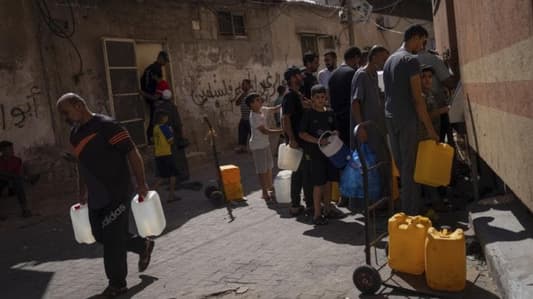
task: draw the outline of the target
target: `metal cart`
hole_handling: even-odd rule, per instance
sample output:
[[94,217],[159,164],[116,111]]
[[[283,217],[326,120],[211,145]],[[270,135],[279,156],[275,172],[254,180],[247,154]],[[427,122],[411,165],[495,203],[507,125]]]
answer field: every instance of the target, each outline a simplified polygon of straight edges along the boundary
[[[360,161],[363,180],[363,191],[364,193],[363,204],[365,242],[365,265],[357,267],[354,272],[352,278],[355,285],[363,294],[374,294],[380,289],[383,283],[379,271],[388,264],[386,263],[380,264],[377,255],[377,245],[383,241],[388,235],[386,224],[378,229],[376,211],[386,205],[388,206],[387,219],[392,215],[394,202],[392,196],[392,163],[389,148],[384,136],[380,136],[381,144],[386,150],[386,156],[385,160],[378,160],[376,164],[369,166],[362,150],[360,142],[354,142]],[[381,177],[382,181],[382,186],[389,186],[383,189],[382,196],[378,199],[372,202],[368,195],[369,182],[368,177],[370,171],[375,169],[378,170],[386,170],[380,172],[388,174]],[[355,127],[352,138],[356,138],[361,127],[368,127],[375,126],[374,122],[368,121],[360,124]],[[372,247],[374,250],[374,256],[376,268],[372,267]]]
[[208,136],[210,139],[216,169],[217,177],[217,185],[207,186],[204,192],[208,198],[218,202],[222,201],[225,203],[229,218],[229,222],[233,222],[235,218],[232,212],[231,202],[226,198],[224,189],[224,185],[222,181],[222,175],[220,169],[220,164],[215,141],[216,135],[215,131],[210,122],[208,117],[204,115],[204,120],[209,129]]
[[[377,256],[377,245],[383,242],[388,235],[388,218],[394,213],[394,199],[392,195],[392,180],[395,179],[392,175],[392,157],[386,137],[380,134],[380,143],[385,150],[383,153],[385,160],[379,160],[373,165],[369,167],[359,142],[354,142],[360,160],[363,180],[363,190],[364,194],[363,205],[365,236],[365,265],[359,266],[354,270],[352,278],[354,283],[358,290],[367,295],[375,294],[382,286],[392,289],[396,293],[400,293],[404,295],[419,296],[441,297],[440,295],[432,293],[428,293],[404,288],[399,286],[388,284],[382,280],[379,271],[387,266],[387,262],[380,263]],[[373,202],[369,197],[369,172],[375,169],[381,172],[380,178],[382,179],[382,196]],[[352,138],[356,138],[361,127],[365,127],[376,126],[372,121],[366,121],[356,126],[354,130]],[[387,206],[388,209],[384,219],[377,219],[381,215],[377,215],[381,208]],[[388,255],[388,243],[384,243],[385,254]],[[372,264],[372,247],[374,254],[374,268]],[[384,222],[381,226],[377,225],[379,220]]]

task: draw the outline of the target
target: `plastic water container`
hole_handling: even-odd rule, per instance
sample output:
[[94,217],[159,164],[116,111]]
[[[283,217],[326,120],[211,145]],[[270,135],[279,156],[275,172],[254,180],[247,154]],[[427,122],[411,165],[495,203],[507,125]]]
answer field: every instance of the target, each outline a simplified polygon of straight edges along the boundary
[[336,203],[339,202],[341,194],[340,193],[339,183],[337,182],[331,182],[331,201]]
[[291,201],[290,192],[291,182],[291,178],[292,172],[288,170],[281,170],[276,176],[273,183],[275,190],[276,197],[276,201],[279,203],[290,203]]
[[92,229],[90,224],[89,217],[88,209],[87,205],[82,205],[78,203],[71,206],[70,211],[70,215],[72,223],[74,233],[76,241],[81,244],[85,243],[86,244],[91,244],[95,242],[95,239],[92,233]]
[[166,220],[158,193],[155,191],[149,191],[145,198],[139,197],[137,194],[132,200],[131,207],[134,217],[139,235],[142,237],[157,236],[161,234],[166,226]]
[[231,184],[239,184],[241,183],[241,179],[240,170],[238,166],[229,164],[231,165],[221,165],[219,169],[221,173],[222,181],[224,185]]
[[[351,151],[343,142],[338,135],[331,131],[325,131],[319,138],[318,143],[320,150],[332,163],[336,168],[344,168],[350,159],[351,155]],[[328,143],[324,145],[321,145],[321,141],[323,138],[327,138]]]
[[461,291],[465,288],[466,282],[466,250],[464,234],[460,228],[450,233],[446,229],[439,231],[432,227],[428,231],[425,244],[425,262],[426,282],[430,288],[441,291]]
[[394,270],[410,274],[418,275],[424,273],[425,267],[425,243],[427,231],[432,225],[431,221],[427,217],[417,216],[408,216],[404,213],[397,213],[390,218],[388,222],[389,239],[388,252],[388,265]]
[[304,152],[300,149],[296,149],[292,148],[287,144],[281,143],[278,148],[278,167],[279,169],[295,171],[297,170],[300,164]]
[[231,201],[241,200],[244,198],[244,194],[242,185],[239,180],[239,182],[235,183],[224,184],[224,189],[226,200]]
[[453,158],[454,154],[454,148],[444,143],[438,143],[432,140],[426,140],[419,142],[418,147],[414,178],[415,182],[433,187],[446,186],[450,183]]

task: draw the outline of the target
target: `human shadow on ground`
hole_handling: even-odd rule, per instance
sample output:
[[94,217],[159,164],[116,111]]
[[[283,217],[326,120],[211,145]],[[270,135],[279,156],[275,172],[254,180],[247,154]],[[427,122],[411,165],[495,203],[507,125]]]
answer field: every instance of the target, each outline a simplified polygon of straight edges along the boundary
[[[409,298],[444,298],[449,299],[472,298],[495,299],[501,298],[499,296],[476,285],[472,281],[467,281],[464,290],[459,292],[452,292],[436,291],[429,288],[426,283],[424,275],[413,275],[395,272],[395,273],[386,279],[385,278],[385,283],[390,286],[384,286],[374,295],[360,295],[359,298],[364,299],[377,299],[388,298],[391,296],[405,296]],[[418,294],[412,292],[422,292]],[[400,286],[406,289],[398,288]]]
[[[0,269],[9,269],[0,273],[0,281],[13,281],[9,285],[17,289],[17,295],[13,298],[40,298],[46,291],[51,279],[42,279],[44,271],[32,270],[33,266],[51,262],[58,262],[70,260],[102,258],[103,249],[99,244],[83,245],[77,244],[75,240],[70,219],[68,214],[69,207],[74,203],[66,201],[50,200],[56,207],[54,213],[33,218],[21,225],[9,227],[0,225],[1,234],[4,240],[8,240],[0,245]],[[168,234],[194,218],[219,209],[225,209],[225,205],[218,202],[213,202],[205,197],[202,189],[198,191],[183,189],[176,193],[182,197],[182,200],[168,203],[164,200],[166,194],[161,193],[162,203],[167,222],[166,228],[163,234]],[[190,175],[193,180],[205,183],[217,177],[212,162],[206,162],[199,167],[195,167]],[[227,164],[240,164],[242,160],[246,169],[252,158],[240,156],[237,160],[231,155],[223,155],[221,161]],[[245,186],[252,177],[244,172],[243,181],[245,190],[252,188]],[[132,234],[136,232],[133,216],[130,214],[130,230]],[[232,208],[236,209],[247,205],[246,202],[232,204]],[[219,214],[221,218],[220,223],[227,223],[227,213]],[[31,288],[18,287],[25,284],[25,281],[32,281]],[[19,266],[29,263],[27,267]],[[72,198],[70,195],[65,198]],[[12,221],[9,217],[7,221]]]
[[312,237],[321,238],[328,241],[340,244],[348,244],[356,246],[363,245],[365,244],[364,235],[364,227],[360,224],[356,222],[346,222],[339,220],[329,219],[327,225],[315,226],[308,230],[303,233],[304,235]]
[[[153,276],[147,275],[138,275],[142,282],[140,282],[132,287],[130,287],[126,293],[115,298],[120,299],[127,299],[132,298],[153,283],[158,280],[158,278]],[[102,295],[98,294],[87,298],[88,299],[94,299],[107,298],[109,297],[100,296]]]

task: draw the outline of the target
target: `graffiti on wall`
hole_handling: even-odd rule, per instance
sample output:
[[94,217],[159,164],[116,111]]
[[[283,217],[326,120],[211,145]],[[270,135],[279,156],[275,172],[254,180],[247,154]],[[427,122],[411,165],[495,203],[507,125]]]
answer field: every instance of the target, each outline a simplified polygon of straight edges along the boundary
[[18,102],[11,105],[5,104],[0,104],[0,128],[2,131],[6,131],[12,128],[20,129],[25,127],[25,126],[30,119],[39,119],[38,108],[38,99],[41,94],[40,88],[36,86],[32,86],[28,94],[24,97],[23,101]]
[[[196,90],[192,90],[191,93],[192,98],[195,104],[199,106],[203,106],[207,103],[212,102],[216,108],[220,108],[227,105],[233,106],[236,96],[241,95],[241,79],[219,79],[217,74],[213,74],[212,78],[204,82],[200,82],[199,86]],[[282,82],[280,73],[267,71],[266,73],[259,75],[248,72],[247,75],[242,77],[244,79],[246,78],[250,80],[252,85],[252,90],[259,93],[267,101],[276,95],[277,88]]]

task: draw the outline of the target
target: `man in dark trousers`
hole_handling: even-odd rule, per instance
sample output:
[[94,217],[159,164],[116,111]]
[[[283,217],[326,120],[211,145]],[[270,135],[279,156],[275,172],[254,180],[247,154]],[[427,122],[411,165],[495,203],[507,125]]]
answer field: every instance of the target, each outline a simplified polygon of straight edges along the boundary
[[[299,90],[304,82],[299,68],[292,66],[287,69],[284,74],[284,78],[287,82],[289,90],[285,95],[282,101],[282,125],[287,141],[292,148],[301,148],[305,146],[305,142],[299,137],[300,129],[300,125],[304,110],[303,103],[303,96]],[[304,210],[301,204],[300,194],[303,186],[304,192],[304,197],[307,209],[312,209],[313,205],[313,195],[312,191],[313,187],[310,180],[307,176],[307,172],[309,169],[309,164],[305,157],[303,157],[297,170],[292,173],[291,180],[291,207],[289,211],[291,215],[295,216],[299,214]]]
[[243,79],[241,83],[241,93],[234,98],[235,105],[240,107],[240,111],[241,117],[238,126],[238,147],[234,150],[238,153],[246,153],[248,150],[248,143],[251,132],[250,121],[250,109],[244,100],[250,91],[252,86],[251,85],[251,81],[248,79]]
[[330,105],[335,115],[337,123],[339,126],[339,136],[345,144],[350,145],[350,113],[351,101],[350,97],[351,93],[351,85],[352,79],[358,67],[361,56],[361,52],[359,48],[355,47],[350,47],[344,54],[344,63],[332,73],[329,81]]
[[[332,74],[328,83],[328,89],[330,97],[330,106],[334,113],[338,127],[339,136],[345,145],[350,145],[350,110],[351,102],[350,98],[351,90],[351,81],[358,67],[361,56],[361,52],[359,48],[355,47],[351,47],[344,52],[344,61]],[[344,207],[348,205],[348,198],[342,197],[338,204],[338,206]]]
[[438,141],[439,137],[435,131],[427,111],[426,103],[422,96],[422,91],[420,75],[420,64],[414,54],[422,50],[424,42],[428,39],[428,31],[422,25],[412,25],[404,32],[404,44],[388,58],[384,66],[383,78],[385,89],[385,110],[386,124],[389,134],[393,156],[400,173],[401,185],[400,195],[401,201],[401,211],[411,215],[418,215],[422,212],[423,204],[421,197],[420,185],[414,182],[414,174],[418,142],[417,125],[420,121],[428,133],[429,138]]
[[[155,95],[156,89],[158,82],[156,78],[161,78],[163,73],[163,68],[169,61],[168,53],[164,51],[160,51],[155,62],[148,66],[144,71],[140,81],[141,90],[146,93],[150,95]],[[145,100],[149,107],[149,123],[146,134],[147,134],[147,140],[149,144],[152,144],[153,125],[154,103],[154,99],[145,96]]]
[[110,117],[104,115],[92,113],[89,109],[84,99],[73,93],[66,93],[57,100],[57,109],[63,117],[72,127],[70,141],[73,147],[73,151],[79,162],[80,194],[80,203],[88,203],[90,221],[93,234],[96,240],[104,246],[104,265],[109,284],[102,294],[103,297],[112,298],[126,292],[127,260],[127,250],[139,254],[138,271],[142,272],[147,268],[154,245],[154,241],[136,236],[132,236],[128,231],[130,208],[133,189],[128,162],[136,179],[138,196],[145,197],[149,189],[145,181],[144,167],[142,158],[130,137],[128,131]]

